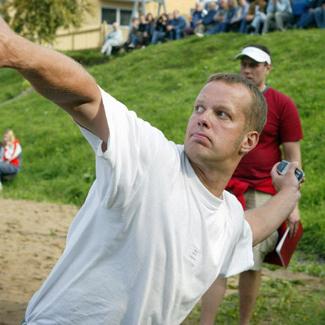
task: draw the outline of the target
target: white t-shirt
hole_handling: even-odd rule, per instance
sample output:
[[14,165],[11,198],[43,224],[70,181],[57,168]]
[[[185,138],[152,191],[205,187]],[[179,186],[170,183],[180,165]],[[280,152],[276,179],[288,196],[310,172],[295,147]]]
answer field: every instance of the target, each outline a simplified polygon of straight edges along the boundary
[[60,325],[169,324],[178,324],[186,317],[202,295],[219,275],[229,276],[247,269],[253,264],[251,230],[244,218],[241,206],[234,196],[225,191],[222,199],[217,198],[206,189],[195,174],[184,152],[183,147],[168,141],[160,131],[138,118],[135,113],[127,110],[125,106],[103,91],[103,100],[110,131],[108,149],[104,154],[101,150],[101,141],[87,130],[81,130],[96,152],[96,179],[89,192],[87,199],[70,226],[65,250],[46,281],[30,300],[25,317],[27,324]]

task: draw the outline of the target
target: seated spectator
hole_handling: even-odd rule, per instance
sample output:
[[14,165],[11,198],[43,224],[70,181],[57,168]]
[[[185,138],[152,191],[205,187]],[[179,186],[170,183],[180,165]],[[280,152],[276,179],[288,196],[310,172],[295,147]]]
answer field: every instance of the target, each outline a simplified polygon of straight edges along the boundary
[[238,22],[239,18],[239,5],[237,0],[227,0],[227,9],[225,14],[224,23],[224,27],[222,31],[225,32],[231,31],[232,26],[234,28],[233,31],[236,31],[236,23]]
[[220,33],[225,31],[226,29],[227,24],[228,14],[231,15],[229,9],[227,0],[220,0],[219,9],[218,7],[217,12],[214,18],[214,23],[213,27],[209,29],[205,34],[210,35]]
[[116,22],[115,21],[112,25],[112,31],[109,33],[107,35],[104,42],[103,46],[101,50],[101,53],[105,55],[110,56],[112,52],[113,47],[119,47],[123,45],[123,36],[118,23]]
[[315,10],[320,7],[322,6],[323,0],[311,0],[310,2],[309,0],[307,11],[302,14],[300,18],[297,22],[296,24],[297,28],[302,28],[304,29],[309,28],[316,27]]
[[[239,0],[239,5],[238,3],[237,9],[235,14],[231,19],[229,23],[228,31],[236,32],[240,31],[242,24],[244,24],[248,12],[249,6],[249,2],[248,4],[247,0]],[[230,6],[231,6],[230,2],[229,5]]]
[[168,16],[165,12],[158,17],[158,18],[156,22],[152,37],[151,43],[153,44],[157,44],[159,42],[165,42],[167,38],[167,26],[169,25],[169,21]]
[[206,11],[207,9],[208,11],[210,2],[213,2],[216,3],[217,5],[219,0],[198,0],[203,6]]
[[207,15],[204,15],[202,22],[202,24],[198,25],[196,35],[199,36],[203,36],[204,33],[207,32],[215,27],[216,23],[216,22],[214,19],[218,11],[218,7],[216,3],[217,2],[212,1],[208,3],[208,10],[206,14]]
[[297,24],[300,20],[303,15],[308,12],[309,6],[309,0],[292,0],[291,3],[293,19],[293,26],[296,26]]
[[316,24],[318,28],[325,28],[325,0],[322,0],[322,2],[321,6],[320,6],[315,9],[315,16]]
[[268,3],[266,13],[267,13],[263,28],[263,33],[266,33],[270,31],[272,27],[276,30],[283,31],[284,31],[286,26],[291,22],[293,17],[292,14],[292,10],[290,2],[290,0],[269,0]]
[[240,32],[243,33],[258,34],[262,32],[262,28],[264,24],[264,22],[266,18],[266,4],[265,0],[254,0],[250,5],[245,20],[241,26],[240,28]]
[[139,18],[135,17],[133,17],[131,21],[131,24],[129,32],[128,39],[126,43],[126,48],[129,49],[133,49],[141,46],[143,41],[142,34],[142,33],[139,29],[140,22]]
[[172,40],[178,40],[184,37],[184,31],[186,27],[187,24],[185,19],[182,15],[181,17],[179,10],[174,10],[172,15],[172,19],[169,22],[169,24],[167,28],[169,32],[170,38]]
[[145,15],[143,14],[141,14],[139,18],[139,24],[138,31],[140,35],[141,42],[141,46],[146,46],[150,44],[151,40],[151,35],[150,28],[148,25],[147,19]]
[[149,12],[146,16],[146,21],[147,25],[146,29],[147,29],[149,45],[151,43],[153,32],[155,28],[155,20],[154,16],[150,13]]
[[205,16],[206,12],[203,8],[203,6],[201,3],[197,2],[194,9],[192,9],[192,12],[190,18],[190,24],[185,30],[185,34],[187,35],[191,35],[200,32],[200,26],[202,26],[203,17]]
[[21,157],[22,149],[20,144],[18,140],[15,136],[13,131],[11,129],[7,129],[4,134],[2,143],[0,145],[0,190],[2,190],[2,182],[4,178],[10,176],[10,177],[15,176],[18,172],[20,168],[21,162]]

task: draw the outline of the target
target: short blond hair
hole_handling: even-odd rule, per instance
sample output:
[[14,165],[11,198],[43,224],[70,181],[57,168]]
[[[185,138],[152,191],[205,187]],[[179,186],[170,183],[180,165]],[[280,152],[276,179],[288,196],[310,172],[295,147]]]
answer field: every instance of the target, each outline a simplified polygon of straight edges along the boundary
[[253,82],[238,74],[226,73],[217,73],[212,75],[208,78],[207,83],[215,81],[219,81],[228,84],[239,84],[243,86],[248,90],[251,95],[251,105],[245,109],[245,113],[247,126],[246,125],[247,129],[256,131],[259,133],[261,133],[263,129],[266,122],[267,114],[267,105],[265,99],[263,95]]

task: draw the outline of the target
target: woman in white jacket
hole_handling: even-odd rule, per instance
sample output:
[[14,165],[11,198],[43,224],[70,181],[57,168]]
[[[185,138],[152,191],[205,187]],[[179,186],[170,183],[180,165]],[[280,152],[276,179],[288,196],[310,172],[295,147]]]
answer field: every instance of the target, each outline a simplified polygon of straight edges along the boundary
[[115,21],[112,25],[113,30],[106,36],[105,41],[102,47],[101,52],[101,53],[105,55],[110,56],[113,48],[115,46],[121,46],[123,43],[123,36],[118,23],[116,22]]

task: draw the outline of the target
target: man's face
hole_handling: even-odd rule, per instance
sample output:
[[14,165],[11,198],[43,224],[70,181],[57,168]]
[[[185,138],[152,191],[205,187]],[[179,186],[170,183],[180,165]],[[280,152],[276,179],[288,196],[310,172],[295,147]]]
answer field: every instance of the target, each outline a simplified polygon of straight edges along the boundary
[[247,132],[246,129],[246,120],[245,111],[251,103],[251,99],[249,91],[243,86],[239,84],[227,84],[221,81],[213,81],[206,84],[199,94],[195,102],[194,110],[188,124],[185,139],[185,150],[190,160],[195,163],[199,164],[203,163],[212,165],[219,161],[232,160],[236,160],[240,159],[240,151]]
[[174,10],[173,13],[173,18],[177,19],[180,15],[180,12],[178,10]]
[[253,82],[261,91],[264,88],[267,76],[269,73],[271,69],[271,65],[270,65],[266,63],[259,63],[248,57],[244,56],[241,60],[241,75],[242,75]]

